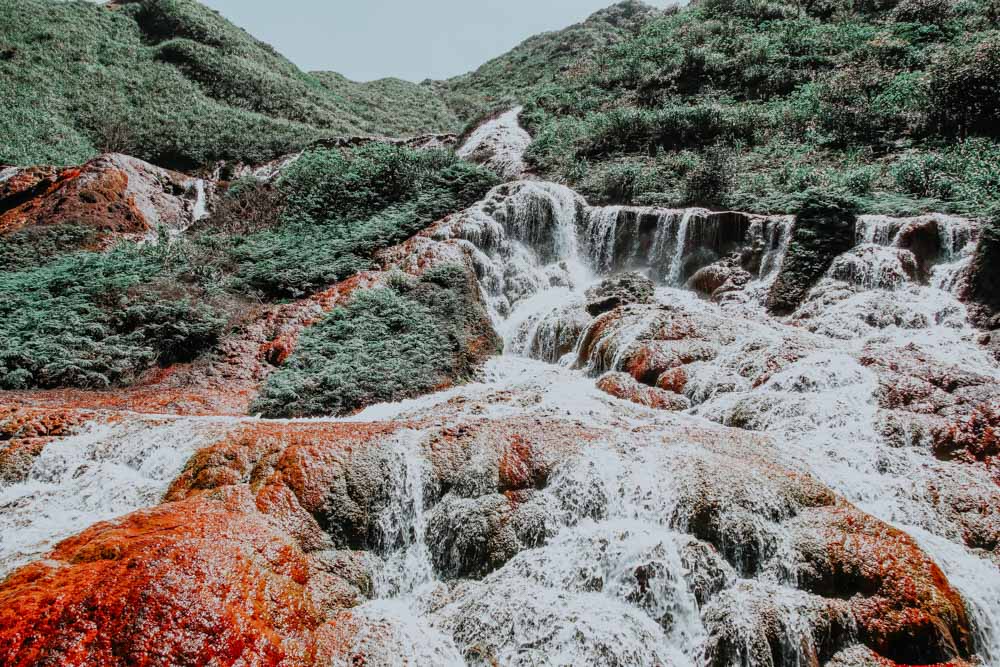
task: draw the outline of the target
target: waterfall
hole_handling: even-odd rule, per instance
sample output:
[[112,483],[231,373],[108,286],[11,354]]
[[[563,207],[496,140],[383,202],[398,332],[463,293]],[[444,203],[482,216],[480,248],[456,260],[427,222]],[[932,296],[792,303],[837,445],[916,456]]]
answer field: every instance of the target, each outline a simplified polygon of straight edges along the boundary
[[195,180],[195,191],[196,197],[192,212],[192,222],[197,222],[208,216],[206,191],[204,179],[199,178]]
[[166,421],[132,415],[127,421],[91,424],[83,433],[49,444],[36,459],[25,482],[0,487],[0,579],[15,568],[43,554],[59,541],[80,531],[82,527],[120,516],[137,509],[157,504],[193,453],[217,438],[229,428],[229,421],[179,419]]
[[385,563],[375,580],[374,590],[376,598],[384,599],[412,593],[435,579],[429,551],[423,536],[426,530],[424,491],[426,464],[420,450],[421,441],[419,432],[407,431],[390,441],[391,451],[385,469],[388,475],[389,502],[377,517],[377,533]]
[[674,254],[670,266],[667,282],[670,285],[678,285],[681,281],[684,256],[686,245],[689,225],[692,218],[696,212],[692,209],[686,211],[681,218],[679,224],[676,238]]
[[523,108],[518,106],[480,125],[457,151],[460,157],[484,163],[501,176],[509,180],[519,178],[525,171],[524,153],[531,144],[532,138],[520,125],[518,120]]
[[619,218],[623,207],[592,208],[588,213],[587,244],[592,265],[598,273],[610,273],[614,267],[615,253]]

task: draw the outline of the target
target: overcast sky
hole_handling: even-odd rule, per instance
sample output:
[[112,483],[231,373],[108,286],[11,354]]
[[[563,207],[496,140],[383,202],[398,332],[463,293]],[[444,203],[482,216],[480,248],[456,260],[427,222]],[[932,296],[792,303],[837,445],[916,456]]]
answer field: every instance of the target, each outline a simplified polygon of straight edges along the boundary
[[[568,26],[615,1],[609,0],[201,0],[273,47],[306,70],[335,70],[355,80],[369,80],[389,76],[418,81],[428,78],[445,78],[466,72],[507,51],[531,35]],[[666,0],[648,3],[665,6]]]

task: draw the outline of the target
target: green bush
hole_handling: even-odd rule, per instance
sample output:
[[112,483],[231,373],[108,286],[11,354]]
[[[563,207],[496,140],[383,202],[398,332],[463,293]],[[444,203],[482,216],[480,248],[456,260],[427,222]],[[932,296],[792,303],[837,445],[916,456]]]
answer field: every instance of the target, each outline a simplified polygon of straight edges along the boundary
[[935,121],[939,130],[947,134],[960,134],[977,133],[995,137],[1000,136],[1000,30],[968,37],[940,51],[935,58],[930,71],[930,89]]
[[0,274],[0,337],[5,341],[0,356],[0,388],[9,389],[68,387],[100,388],[134,382],[150,365],[191,359],[211,346],[222,332],[226,320],[218,310],[203,302],[201,291],[176,279],[177,260],[162,243],[142,247],[126,244],[106,254],[84,253],[68,256],[42,267]]
[[400,276],[388,287],[358,292],[346,306],[334,310],[302,334],[294,352],[284,366],[270,375],[252,410],[268,417],[297,417],[346,414],[373,403],[403,400],[467,378],[474,368],[468,338],[476,333],[482,314],[476,303],[475,283],[460,266],[444,266],[429,272],[417,281]]
[[4,236],[0,242],[0,272],[9,272],[39,267],[60,256],[81,250],[96,240],[94,229],[70,223],[50,226],[32,226]]
[[[246,235],[223,240],[237,290],[257,292],[269,297],[297,297],[319,290],[373,266],[372,256],[379,250],[401,242],[443,216],[466,207],[483,197],[498,182],[495,176],[483,168],[459,160],[452,154],[441,151],[420,151],[384,144],[371,144],[349,152],[332,149],[320,149],[308,152],[285,170],[273,191],[265,184],[239,183],[231,196],[227,196],[217,214],[199,226],[207,233],[220,228],[242,232]],[[263,210],[267,211],[256,224],[252,220]],[[265,208],[252,208],[255,202]]]

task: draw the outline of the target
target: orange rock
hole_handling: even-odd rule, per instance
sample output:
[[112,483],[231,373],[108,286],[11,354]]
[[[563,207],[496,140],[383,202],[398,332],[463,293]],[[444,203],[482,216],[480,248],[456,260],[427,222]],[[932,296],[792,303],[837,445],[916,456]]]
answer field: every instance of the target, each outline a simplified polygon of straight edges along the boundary
[[810,567],[803,576],[805,588],[817,593],[849,600],[863,642],[879,654],[902,664],[913,665],[941,663],[971,656],[972,640],[964,602],[937,565],[925,554],[910,536],[843,502],[836,506],[819,510],[821,539],[825,544],[825,553],[811,558]]
[[312,563],[297,545],[256,512],[247,492],[235,490],[210,498],[198,498],[136,513],[119,521],[97,525],[59,545],[49,558],[16,571],[0,587],[0,663],[8,666],[124,664],[133,665],[224,664],[311,665],[319,649],[313,634],[325,620],[318,610],[317,589],[307,587]]
[[674,411],[684,410],[690,407],[689,401],[682,396],[657,388],[644,385],[635,380],[632,376],[626,373],[607,373],[598,380],[597,386],[601,391],[618,398],[651,408]]

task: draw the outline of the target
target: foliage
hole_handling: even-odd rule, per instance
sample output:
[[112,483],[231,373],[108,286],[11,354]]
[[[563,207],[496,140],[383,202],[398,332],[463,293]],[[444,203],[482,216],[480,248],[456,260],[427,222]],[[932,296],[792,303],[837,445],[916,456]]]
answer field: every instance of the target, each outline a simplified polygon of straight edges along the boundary
[[67,387],[101,388],[131,382],[152,364],[188,360],[210,347],[221,333],[226,321],[222,312],[205,301],[203,288],[182,282],[178,273],[183,264],[182,258],[175,257],[165,241],[145,246],[123,245],[106,254],[84,253],[71,255],[40,267],[0,274],[0,337],[5,341],[0,356],[0,389]]
[[86,1],[0,0],[0,125],[0,164],[79,164],[105,149],[124,151],[165,167],[192,168],[225,159],[259,162],[299,149],[330,135],[374,133],[412,133],[453,130],[458,123],[441,103],[434,105],[430,91],[415,85],[342,84],[342,91],[364,90],[361,98],[384,110],[402,107],[409,109],[406,119],[392,120],[387,113],[359,114],[360,103],[324,86],[319,79],[304,73],[267,46],[193,0],[141,0],[113,9]]
[[15,271],[39,267],[62,255],[77,251],[96,241],[94,230],[81,225],[63,224],[51,226],[33,226],[4,236],[0,246],[0,265],[3,271]]
[[[327,148],[308,152],[287,169],[277,184],[280,199],[273,210],[280,223],[269,229],[227,240],[229,260],[233,263],[239,289],[255,290],[267,296],[301,296],[336,282],[360,270],[371,269],[374,252],[404,240],[440,217],[470,205],[496,184],[496,177],[484,169],[461,161],[448,152],[420,151],[383,144],[372,144],[347,153]],[[206,221],[205,229],[214,228],[213,221]]]
[[445,266],[429,271],[417,281],[399,275],[389,286],[356,293],[347,305],[334,310],[302,334],[294,352],[283,368],[272,373],[252,409],[269,417],[296,417],[346,414],[373,403],[402,400],[466,378],[471,373],[466,339],[475,325],[475,286],[460,266]]
[[[579,188],[597,202],[640,203],[673,206],[695,203],[765,212],[795,212],[797,194],[813,186],[855,193],[866,212],[919,213],[930,208],[977,215],[1000,200],[991,184],[994,170],[955,140],[956,135],[988,156],[996,155],[1000,110],[997,4],[994,0],[801,0],[793,3],[756,0],[707,0],[673,12],[644,14],[626,30],[610,33],[597,18],[563,32],[540,36],[474,74],[447,83],[465,96],[478,91],[481,100],[511,99],[526,106],[522,118],[536,138],[526,157],[537,172]],[[583,29],[608,37],[586,45],[577,57],[547,62],[538,57]],[[934,167],[935,174],[920,185],[919,169]]]

